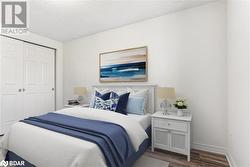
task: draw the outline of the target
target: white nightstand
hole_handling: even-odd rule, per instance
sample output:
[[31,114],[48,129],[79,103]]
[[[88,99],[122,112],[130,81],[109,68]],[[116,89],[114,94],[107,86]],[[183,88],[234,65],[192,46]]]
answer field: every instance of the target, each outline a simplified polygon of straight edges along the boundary
[[66,104],[64,107],[64,108],[68,108],[79,107],[87,107],[88,109],[89,105],[90,104],[86,104],[74,105],[70,105]]
[[163,115],[163,112],[158,111],[152,115],[151,114],[152,132],[152,151],[154,151],[154,148],[157,148],[174,152],[187,155],[187,160],[190,161],[190,126],[192,118],[192,115],[190,114],[181,117],[174,115]]

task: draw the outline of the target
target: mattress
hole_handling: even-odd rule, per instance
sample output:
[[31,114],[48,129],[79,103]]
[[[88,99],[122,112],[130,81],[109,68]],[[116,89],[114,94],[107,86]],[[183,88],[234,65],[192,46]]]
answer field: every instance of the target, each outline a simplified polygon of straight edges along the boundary
[[[3,141],[0,142],[0,161],[4,158],[7,151],[8,150],[16,154],[32,164],[38,167],[53,167],[57,166],[64,167],[74,167],[81,166],[96,167],[94,166],[102,167],[106,167],[106,162],[104,156],[101,151],[99,147],[95,144],[87,141],[78,139],[70,136],[55,132],[42,128],[30,125],[22,122],[18,122],[13,125],[10,130],[9,134],[5,136]],[[108,111],[86,108],[68,108],[55,112],[57,113],[80,118],[87,119],[105,121],[117,124],[121,126],[126,130],[129,137],[134,147],[135,151],[139,152],[140,146],[148,137],[148,136],[143,128],[140,123],[127,117],[127,116],[117,113]]]
[[151,124],[151,118],[150,114],[143,115],[129,114],[127,116],[132,119],[136,120],[143,128],[145,131]]

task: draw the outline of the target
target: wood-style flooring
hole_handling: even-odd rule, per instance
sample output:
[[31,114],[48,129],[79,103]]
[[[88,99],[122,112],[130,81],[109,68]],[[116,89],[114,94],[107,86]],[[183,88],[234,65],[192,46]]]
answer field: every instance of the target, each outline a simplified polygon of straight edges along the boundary
[[156,148],[154,152],[151,152],[151,149],[148,149],[145,154],[147,156],[148,156],[165,161],[170,162],[169,167],[229,167],[229,164],[225,156],[226,155],[217,154],[203,151],[197,150],[191,150],[191,160],[192,161],[188,162],[186,156],[170,152],[157,149]]

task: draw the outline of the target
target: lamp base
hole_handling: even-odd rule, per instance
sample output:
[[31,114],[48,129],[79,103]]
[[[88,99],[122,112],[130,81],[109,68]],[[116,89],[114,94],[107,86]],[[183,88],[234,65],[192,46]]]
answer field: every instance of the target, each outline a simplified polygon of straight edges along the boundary
[[169,111],[168,110],[164,110],[163,113],[163,115],[170,115]]
[[83,100],[83,96],[79,96],[78,95],[77,100],[81,105],[81,103]]

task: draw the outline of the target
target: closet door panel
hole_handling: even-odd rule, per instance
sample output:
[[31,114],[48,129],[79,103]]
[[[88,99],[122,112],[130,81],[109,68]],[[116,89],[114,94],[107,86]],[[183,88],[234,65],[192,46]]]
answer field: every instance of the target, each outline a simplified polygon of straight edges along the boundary
[[46,48],[39,48],[40,58],[40,72],[41,70],[40,80],[41,86],[45,93],[43,97],[44,97],[44,106],[46,111],[54,111],[55,109],[55,88],[54,84],[55,70],[55,63],[54,65],[55,54],[54,50]]
[[54,82],[54,61],[53,63],[54,57],[54,50],[38,46],[29,44],[25,44],[24,65],[24,87],[25,91],[24,92],[24,105],[28,115],[38,115],[46,113],[50,111],[54,111],[54,91],[52,90]]
[[13,94],[9,94],[7,95],[3,95],[2,98],[2,111],[5,111],[3,112],[2,113],[3,123],[3,127],[5,132],[7,131],[10,125],[16,122],[17,122],[23,118],[23,111],[22,113],[23,107],[23,97],[20,93],[19,95]]
[[1,37],[1,95],[1,129],[1,133],[6,133],[10,125],[22,119],[23,115],[23,96],[22,92],[23,84],[23,43],[20,41],[4,37]]
[[2,63],[2,94],[17,93],[19,92],[19,89],[23,88],[23,43],[19,41],[8,38],[2,38],[2,50],[1,48],[2,54],[1,53]]
[[44,113],[45,113],[44,106],[44,101],[43,94],[33,93],[31,93],[27,94],[27,92],[24,96],[24,105],[25,117],[36,116],[40,115]]
[[49,82],[48,88],[49,92],[46,101],[47,99],[46,104],[47,110],[51,111],[55,111],[55,99],[56,101],[55,96],[55,50],[49,49],[48,49],[46,54],[48,58],[49,62],[48,75],[48,84]]

